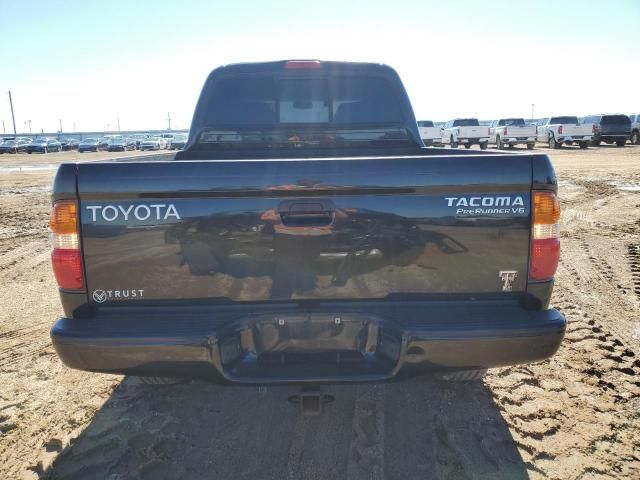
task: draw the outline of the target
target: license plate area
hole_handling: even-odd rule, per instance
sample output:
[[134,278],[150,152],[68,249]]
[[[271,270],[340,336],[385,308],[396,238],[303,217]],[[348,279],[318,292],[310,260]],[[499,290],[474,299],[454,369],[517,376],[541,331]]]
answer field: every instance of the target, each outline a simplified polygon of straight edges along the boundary
[[228,379],[239,381],[320,381],[361,380],[390,376],[398,363],[401,351],[402,337],[400,332],[377,318],[362,315],[314,314],[289,314],[247,319],[240,328],[219,342],[220,356],[223,372]]

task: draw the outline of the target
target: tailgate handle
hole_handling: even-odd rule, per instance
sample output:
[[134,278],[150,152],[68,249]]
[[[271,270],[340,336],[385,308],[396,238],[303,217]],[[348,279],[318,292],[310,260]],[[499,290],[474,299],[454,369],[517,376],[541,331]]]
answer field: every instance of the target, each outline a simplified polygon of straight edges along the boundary
[[281,202],[278,207],[278,211],[283,225],[293,227],[309,227],[328,226],[332,224],[334,220],[334,216],[336,207],[333,201],[325,199],[310,199],[308,200],[289,200]]

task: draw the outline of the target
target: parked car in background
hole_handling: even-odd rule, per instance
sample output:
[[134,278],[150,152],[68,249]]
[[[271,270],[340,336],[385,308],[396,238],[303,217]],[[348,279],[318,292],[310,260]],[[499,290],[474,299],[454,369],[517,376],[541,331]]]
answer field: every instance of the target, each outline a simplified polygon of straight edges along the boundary
[[146,134],[135,134],[131,135],[131,137],[134,141],[136,145],[136,149],[139,149],[139,146],[141,142],[148,138],[148,135]]
[[70,138],[65,138],[60,140],[60,142],[62,146],[63,151],[76,150],[77,150],[80,142],[78,139]]
[[164,140],[158,137],[150,137],[140,142],[139,147],[139,151],[152,150],[159,150],[162,148],[164,148],[165,142]]
[[57,140],[52,138],[44,137],[38,137],[32,142],[27,145],[27,153],[31,154],[37,152],[41,153],[58,152],[62,152],[62,144]]
[[27,152],[27,148],[31,142],[26,139],[16,138],[12,138],[14,139],[4,140],[0,145],[0,153],[11,153],[16,154],[20,152]]
[[465,119],[457,119],[451,120],[446,123],[441,131],[441,140],[442,144],[449,144],[451,148],[457,148],[460,144],[464,145],[467,150],[474,144],[479,145],[482,150],[488,148],[489,134],[489,128],[485,126],[480,126],[478,119],[474,118],[467,118]]
[[116,138],[120,138],[119,137],[110,136],[106,136],[99,139],[99,141],[100,149],[105,150],[107,150],[112,139]]
[[184,149],[188,139],[187,135],[176,135],[171,139],[170,143],[169,148],[171,150],[180,150]]
[[136,141],[133,139],[125,137],[117,137],[110,140],[107,150],[111,152],[118,151],[136,150]]
[[631,121],[629,117],[623,114],[598,114],[588,116],[583,119],[583,124],[592,125],[592,135],[591,145],[597,146],[604,142],[608,144],[615,144],[619,147],[623,147],[629,139],[631,135]]
[[426,146],[441,144],[441,128],[435,126],[433,121],[418,121],[417,123],[421,138]]
[[506,147],[511,148],[515,145],[522,144],[526,144],[527,149],[533,149],[536,141],[536,126],[531,124],[526,124],[523,118],[507,118],[492,121],[489,126],[489,142],[496,145],[497,149],[503,149]]
[[631,123],[631,129],[630,142],[635,145],[640,145],[640,113],[636,113],[638,114],[633,114],[629,115]]
[[83,140],[79,143],[78,150],[79,153],[90,151],[98,152],[98,151],[102,150],[101,143],[99,139],[95,138],[88,138]]
[[557,116],[539,119],[537,123],[537,141],[548,144],[550,148],[554,149],[559,148],[564,144],[571,145],[576,143],[583,149],[588,147],[592,137],[592,125],[584,123],[581,124],[576,116]]

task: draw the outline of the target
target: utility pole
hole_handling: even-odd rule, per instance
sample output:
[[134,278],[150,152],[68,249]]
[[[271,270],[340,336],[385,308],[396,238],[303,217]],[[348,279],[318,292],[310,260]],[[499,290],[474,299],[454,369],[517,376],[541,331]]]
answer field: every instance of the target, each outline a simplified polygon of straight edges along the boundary
[[27,121],[30,135],[32,133],[31,128],[31,122],[32,124],[31,120],[29,120]]
[[8,92],[10,105],[11,110],[12,118],[13,125],[14,135],[17,135],[14,112],[12,100],[11,91]]
[[533,120],[535,118],[534,111],[535,104],[532,103],[531,106],[531,119]]
[[4,135],[6,135],[5,124],[4,120],[2,120],[3,134]]
[[117,117],[117,124],[118,132],[120,132],[121,131],[120,126],[120,119],[121,118]]
[[76,133],[76,124],[74,120],[73,125],[73,132]]
[[171,118],[169,112],[167,113],[168,129],[169,130],[171,130]]
[[59,132],[62,133],[63,129],[62,125],[62,121],[63,120],[59,119]]

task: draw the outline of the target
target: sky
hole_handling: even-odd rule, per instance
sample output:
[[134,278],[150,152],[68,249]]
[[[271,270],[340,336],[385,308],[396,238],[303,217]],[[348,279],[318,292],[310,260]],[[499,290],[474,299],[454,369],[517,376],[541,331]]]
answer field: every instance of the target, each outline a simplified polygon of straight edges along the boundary
[[488,119],[516,116],[530,118],[533,104],[535,117],[613,112],[640,112],[640,49],[640,0],[432,1],[323,0],[319,2],[182,0],[178,1],[0,0],[0,118],[7,133],[13,132],[7,91],[12,92],[18,133],[35,132],[56,132],[62,124],[63,132],[115,130],[130,130],[167,128],[170,114],[172,129],[188,128],[202,84],[210,71],[220,65],[237,62],[296,59],[367,61],[388,64],[398,71],[409,94],[417,118],[443,121],[464,115]]

